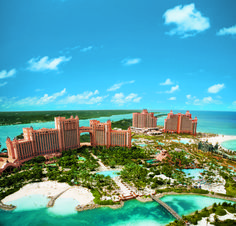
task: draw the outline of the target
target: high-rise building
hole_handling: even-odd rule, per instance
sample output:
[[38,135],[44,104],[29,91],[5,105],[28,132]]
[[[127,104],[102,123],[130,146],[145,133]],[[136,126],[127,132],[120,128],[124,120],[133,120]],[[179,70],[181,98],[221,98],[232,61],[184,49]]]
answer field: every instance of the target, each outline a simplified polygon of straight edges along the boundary
[[8,154],[9,159],[14,160],[21,164],[21,163],[29,160],[34,157],[39,156],[43,156],[52,157],[60,154],[64,150],[79,148],[80,146],[80,134],[86,132],[90,133],[91,143],[92,146],[100,145],[109,147],[112,146],[116,146],[131,147],[131,129],[125,130],[112,130],[111,125],[111,121],[107,121],[107,123],[102,123],[96,120],[90,120],[90,127],[79,127],[79,119],[77,115],[74,119],[72,115],[68,120],[64,117],[55,117],[55,129],[48,129],[44,128],[37,130],[32,129],[34,128],[23,128],[24,139],[20,140],[11,140],[8,137],[6,141],[7,146]]
[[194,118],[196,119],[192,119],[192,117],[189,111],[186,112],[186,114],[180,114],[182,113],[174,114],[173,115],[173,111],[171,111],[165,120],[164,125],[164,132],[175,132],[179,134],[180,133],[187,133],[191,134],[196,135],[197,123],[197,117]]
[[145,109],[141,112],[143,113],[133,113],[133,124],[132,122],[133,127],[140,128],[153,128],[157,126],[157,119],[154,115],[154,113],[147,113],[149,112]]

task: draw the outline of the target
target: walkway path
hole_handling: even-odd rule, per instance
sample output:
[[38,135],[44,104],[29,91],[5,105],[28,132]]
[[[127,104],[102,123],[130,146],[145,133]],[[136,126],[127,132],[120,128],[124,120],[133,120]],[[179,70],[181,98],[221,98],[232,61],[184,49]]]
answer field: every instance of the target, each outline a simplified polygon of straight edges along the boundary
[[[116,184],[120,189],[120,195],[121,193],[120,198],[121,200],[125,200],[134,198],[138,195],[136,195],[134,190],[129,186],[128,185],[123,183],[119,177],[113,177],[115,178],[111,178]],[[100,159],[98,159],[98,157],[91,153],[91,154],[94,158],[98,160],[98,163],[101,167],[102,171],[109,171],[109,169],[102,163]]]
[[151,195],[151,197],[153,200],[157,202],[164,208],[173,216],[178,220],[183,221],[183,220],[171,207],[159,199],[158,197]]
[[68,188],[58,194],[54,196],[50,197],[51,198],[47,205],[47,207],[53,207],[56,200],[58,198],[65,192],[71,188],[71,187]]

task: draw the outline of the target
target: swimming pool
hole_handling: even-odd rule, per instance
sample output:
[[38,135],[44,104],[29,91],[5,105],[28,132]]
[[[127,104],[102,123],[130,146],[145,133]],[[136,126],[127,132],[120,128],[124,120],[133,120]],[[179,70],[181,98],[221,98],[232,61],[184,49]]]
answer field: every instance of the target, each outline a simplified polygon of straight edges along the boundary
[[196,180],[199,180],[200,178],[198,177],[202,175],[200,174],[205,170],[203,169],[183,169],[182,172],[184,172],[186,175],[186,177],[195,177],[192,179]]
[[97,174],[98,174],[106,176],[104,177],[110,176],[112,178],[119,176],[118,173],[121,171],[104,171],[96,173]]

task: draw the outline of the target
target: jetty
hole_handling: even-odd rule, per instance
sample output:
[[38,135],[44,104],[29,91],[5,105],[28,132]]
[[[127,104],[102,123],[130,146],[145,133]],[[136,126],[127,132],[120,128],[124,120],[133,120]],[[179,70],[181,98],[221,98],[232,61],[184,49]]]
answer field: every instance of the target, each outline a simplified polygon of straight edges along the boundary
[[182,217],[177,214],[171,207],[164,202],[159,199],[158,197],[151,195],[151,197],[153,200],[157,202],[166,210],[174,217],[178,220],[183,221]]
[[58,194],[54,196],[49,197],[50,199],[49,203],[48,201],[47,207],[53,207],[56,200],[58,198],[64,193],[68,190],[70,189],[70,187],[66,189]]
[[11,204],[10,205],[4,204],[1,200],[0,203],[0,209],[10,211],[15,209],[17,207]]

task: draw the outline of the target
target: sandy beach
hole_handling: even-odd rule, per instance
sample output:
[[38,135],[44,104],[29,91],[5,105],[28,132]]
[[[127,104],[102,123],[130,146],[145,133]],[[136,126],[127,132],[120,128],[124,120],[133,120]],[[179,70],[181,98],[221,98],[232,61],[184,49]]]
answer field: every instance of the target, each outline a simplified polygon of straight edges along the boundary
[[234,140],[236,140],[236,136],[224,135],[217,135],[219,136],[211,137],[202,138],[199,140],[203,141],[207,141],[208,139],[208,143],[211,143],[212,145],[216,145],[216,143],[220,144],[225,141]]
[[78,201],[80,205],[85,205],[91,202],[94,198],[91,192],[86,188],[75,186],[72,187],[65,183],[59,183],[55,181],[46,181],[48,182],[43,182],[27,184],[18,191],[6,197],[2,200],[3,202],[4,203],[19,199],[23,197],[36,194],[40,194],[49,197],[47,196],[52,196],[56,195],[65,190],[68,188],[71,188],[68,190],[59,197],[62,198],[72,198]]

